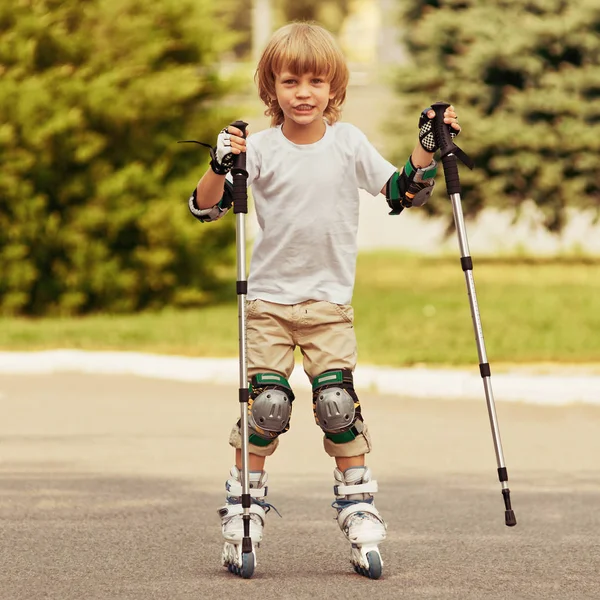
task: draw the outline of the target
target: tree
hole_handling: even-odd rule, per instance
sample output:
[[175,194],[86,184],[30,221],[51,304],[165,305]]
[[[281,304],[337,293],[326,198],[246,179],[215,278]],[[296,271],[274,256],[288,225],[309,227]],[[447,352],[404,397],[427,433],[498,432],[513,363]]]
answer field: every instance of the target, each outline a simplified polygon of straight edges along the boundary
[[350,0],[326,1],[328,0],[298,0],[294,1],[286,0],[275,0],[285,22],[301,20],[317,21],[332,32],[337,33],[349,11]]
[[[273,27],[278,28],[292,21],[316,21],[334,33],[338,33],[350,9],[351,0],[270,0],[270,6],[273,16]],[[240,59],[248,58],[252,47],[252,17],[249,11],[257,5],[257,0],[220,0],[218,10],[221,18],[236,35],[235,54]]]
[[196,146],[177,145],[177,139],[213,140],[222,124],[234,119],[233,109],[218,106],[227,89],[217,72],[218,56],[230,42],[214,17],[213,0],[164,0],[157,3],[129,0],[0,0],[0,160],[0,309],[6,314],[69,314],[96,311],[132,311],[169,304],[192,305],[205,301],[218,286],[218,268],[225,260],[233,261],[233,220],[219,227],[201,226],[187,211],[187,198],[207,164],[207,154]]
[[[600,5],[594,0],[413,0],[401,3],[404,38],[412,60],[397,76],[397,88],[405,107],[403,115],[414,115],[431,102],[441,99],[454,103],[466,133],[456,141],[476,161],[474,172],[461,169],[466,214],[472,216],[487,205],[518,208],[524,201],[531,199],[544,211],[546,227],[558,231],[563,224],[567,205],[600,209],[600,187],[597,174],[598,155],[600,150],[600,52]],[[435,202],[428,205],[430,211],[442,211],[443,203]],[[400,157],[411,150],[406,146],[400,149]]]

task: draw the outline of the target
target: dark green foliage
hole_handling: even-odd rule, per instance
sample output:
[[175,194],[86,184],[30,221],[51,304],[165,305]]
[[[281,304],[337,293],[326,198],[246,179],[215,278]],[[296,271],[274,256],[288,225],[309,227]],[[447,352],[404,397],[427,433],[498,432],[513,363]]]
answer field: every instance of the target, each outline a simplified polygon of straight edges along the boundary
[[208,155],[196,145],[178,145],[176,140],[193,138],[212,142],[220,128],[237,115],[219,110],[219,99],[227,92],[216,71],[217,57],[228,42],[213,14],[213,0],[162,0],[156,3],[127,0],[0,0],[0,276],[0,311],[9,314],[75,314],[101,310],[124,312],[167,305],[196,305],[206,301],[218,286],[217,265],[232,261],[233,219],[214,227],[201,225],[188,214],[187,198],[207,165]]
[[[440,0],[432,2],[402,1],[405,39],[412,61],[398,76],[397,90],[405,104],[403,115],[414,120],[422,108],[437,100],[450,101],[456,108],[466,133],[456,141],[477,163],[474,173],[461,168],[465,214],[472,216],[486,205],[517,207],[530,198],[542,209],[546,217],[545,225],[552,230],[559,230],[563,224],[567,205],[600,209],[600,186],[598,182],[598,162],[600,147],[600,5],[596,0]],[[427,205],[430,211],[449,210],[448,204],[438,201]],[[407,144],[399,152],[400,159],[411,149]]]

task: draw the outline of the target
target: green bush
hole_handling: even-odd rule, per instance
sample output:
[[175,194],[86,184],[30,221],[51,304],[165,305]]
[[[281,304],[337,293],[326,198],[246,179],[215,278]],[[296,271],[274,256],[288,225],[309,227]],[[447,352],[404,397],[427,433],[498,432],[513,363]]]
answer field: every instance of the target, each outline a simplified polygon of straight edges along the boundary
[[[411,118],[432,101],[445,100],[454,104],[466,133],[456,141],[476,162],[473,173],[461,168],[466,215],[474,215],[485,206],[518,207],[526,200],[533,200],[545,213],[545,225],[552,230],[559,230],[563,224],[567,205],[600,209],[600,188],[597,171],[600,142],[600,5],[596,0],[450,0],[442,1],[404,0],[397,5],[401,8],[404,37],[412,62],[397,75],[397,90],[404,104],[403,119]],[[427,204],[429,211],[449,210],[448,203]],[[411,150],[408,144],[397,150],[401,160]]]
[[224,122],[235,119],[232,106],[225,110],[218,106],[228,87],[217,74],[217,57],[230,43],[214,16],[213,0],[163,0],[157,3],[134,0],[0,0],[0,159],[0,310],[5,314],[74,314],[101,311],[125,312],[166,305],[190,306],[204,303],[219,287],[219,265],[233,260],[233,219],[217,227],[202,226],[187,213],[187,197],[207,166],[207,154],[197,146],[176,144],[181,139],[213,140]]

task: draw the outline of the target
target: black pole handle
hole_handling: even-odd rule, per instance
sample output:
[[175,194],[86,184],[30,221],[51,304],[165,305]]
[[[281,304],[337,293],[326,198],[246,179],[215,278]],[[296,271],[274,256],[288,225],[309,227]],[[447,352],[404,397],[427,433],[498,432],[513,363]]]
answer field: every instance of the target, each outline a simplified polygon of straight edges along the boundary
[[450,129],[444,122],[444,112],[450,105],[444,102],[437,102],[432,105],[432,108],[436,114],[433,120],[432,129],[437,146],[440,148],[442,161],[447,154],[453,154],[465,164],[469,169],[473,169],[474,165],[473,161],[455,144],[450,133]]
[[454,142],[448,126],[444,121],[444,114],[446,109],[451,105],[445,102],[437,102],[431,105],[435,115],[432,125],[432,129],[436,144],[440,149],[441,157],[443,165],[447,191],[449,195],[461,192],[457,158],[459,158],[468,168],[473,169],[474,163]]
[[[234,163],[231,171],[233,180],[233,210],[234,214],[243,213],[247,214],[248,210],[247,180],[248,176],[246,169],[246,152],[241,152],[234,155]],[[246,132],[247,123],[241,120],[233,122],[231,125],[241,130],[245,138]]]
[[450,104],[443,102],[437,102],[431,106],[436,113],[432,124],[432,129],[436,145],[440,148],[441,157],[443,165],[447,192],[449,196],[456,193],[461,193],[461,188],[456,156],[454,153],[457,147],[454,143],[447,125],[444,121],[444,114]]
[[430,107],[435,111],[435,116],[432,125],[433,132],[436,144],[440,148],[441,156],[442,158],[453,151],[456,147],[451,136],[448,126],[444,122],[444,113],[451,104],[444,102],[436,102]]
[[[234,155],[233,169],[240,169],[245,171],[246,167],[246,155],[244,151],[239,154]],[[235,127],[241,130],[244,138],[246,137],[246,128],[248,124],[243,121],[239,120],[232,123],[231,122],[231,126]]]

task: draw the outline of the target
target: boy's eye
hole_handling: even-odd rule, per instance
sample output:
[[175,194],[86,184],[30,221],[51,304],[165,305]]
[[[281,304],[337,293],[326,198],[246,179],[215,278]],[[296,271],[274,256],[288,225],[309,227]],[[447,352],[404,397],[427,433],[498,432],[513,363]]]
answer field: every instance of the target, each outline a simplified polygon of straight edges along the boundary
[[324,80],[320,78],[314,78],[313,81],[313,83],[318,83],[316,84],[323,83]]
[[295,83],[295,80],[293,79],[287,79],[282,82],[285,84],[291,84]]

